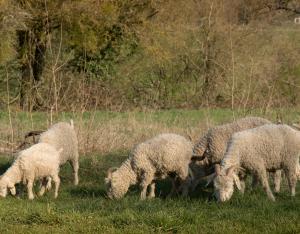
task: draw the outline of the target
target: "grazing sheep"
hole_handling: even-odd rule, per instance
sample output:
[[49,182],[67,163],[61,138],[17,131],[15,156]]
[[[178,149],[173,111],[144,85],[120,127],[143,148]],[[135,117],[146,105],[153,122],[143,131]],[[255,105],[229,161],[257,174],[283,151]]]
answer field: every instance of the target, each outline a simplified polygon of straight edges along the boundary
[[[192,143],[180,135],[172,134],[161,134],[142,143],[141,143],[134,148],[130,156],[121,166],[121,167],[114,171],[110,169],[105,180],[107,186],[108,192],[107,191],[109,197],[118,199],[124,196],[130,186],[138,183],[142,189],[140,198],[145,200],[148,186],[150,185],[150,191],[148,198],[155,197],[155,180],[159,179],[163,179],[169,176],[175,176],[181,183],[188,179],[189,170],[188,165],[191,159],[192,153]],[[187,191],[183,191],[183,195],[187,195]],[[174,181],[173,179],[173,190],[174,188]]]
[[274,197],[268,183],[267,171],[283,170],[287,177],[292,196],[294,196],[296,184],[299,173],[300,138],[300,132],[286,125],[269,124],[252,129],[242,131],[234,134],[230,140],[224,158],[221,163],[221,168],[218,164],[216,167],[216,176],[214,180],[215,194],[219,201],[225,201],[230,199],[233,193],[235,183],[240,190],[241,187],[237,173],[241,167],[247,171],[257,176],[268,196],[272,201],[276,201]]
[[[18,156],[10,168],[1,176],[0,181],[0,197],[6,197],[7,193],[7,189],[9,189],[12,195],[16,194],[15,184],[20,183],[22,180],[24,184],[27,184],[28,196],[30,200],[34,199],[33,191],[32,190],[33,184],[36,179],[46,178],[50,178],[54,181],[55,185],[55,199],[58,195],[58,191],[60,183],[60,179],[58,175],[59,171],[59,160],[62,149],[58,151],[52,146],[48,144],[44,143],[38,143],[25,150],[19,152]],[[44,194],[45,188],[42,187],[42,190],[40,191],[40,195]],[[49,183],[48,188],[49,190]]]
[[74,128],[73,121],[71,121],[71,124],[64,122],[57,123],[53,125],[46,131],[41,134],[39,141],[41,143],[47,143],[53,146],[58,150],[62,148],[63,150],[60,156],[60,165],[64,164],[68,161],[71,165],[73,170],[74,178],[74,184],[77,185],[79,180],[78,177],[79,161],[78,146],[78,142],[76,134]]
[[[203,176],[207,176],[211,171],[212,166],[217,163],[220,163],[224,156],[226,150],[227,144],[231,136],[236,132],[272,123],[269,120],[258,117],[245,117],[247,118],[242,118],[230,123],[214,127],[208,130],[208,131],[195,145],[193,149],[193,153],[192,162],[190,166],[194,175],[194,180],[192,181],[191,190],[194,190],[201,180],[202,180]],[[280,182],[281,176],[279,171],[275,176],[275,185],[276,189],[280,188]]]
[[200,139],[198,143],[196,143],[193,149],[193,159],[198,160],[202,159],[206,159],[207,163],[211,164],[220,163],[224,156],[226,150],[227,144],[231,136],[235,133],[244,130],[253,128],[267,124],[272,124],[269,120],[258,117],[245,117],[247,118],[242,118],[230,123],[214,127],[208,130],[208,132]]

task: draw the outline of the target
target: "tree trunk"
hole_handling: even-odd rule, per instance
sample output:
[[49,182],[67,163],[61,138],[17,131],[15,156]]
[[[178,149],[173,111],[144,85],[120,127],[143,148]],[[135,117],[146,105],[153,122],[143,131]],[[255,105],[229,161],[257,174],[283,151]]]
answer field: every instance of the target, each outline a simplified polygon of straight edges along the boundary
[[19,52],[20,58],[19,56],[21,67],[21,71],[20,92],[20,107],[23,111],[27,109],[28,99],[27,94],[28,96],[28,92],[30,85],[30,63],[27,50],[29,50],[28,45],[29,36],[29,32],[27,31],[18,31],[17,34],[18,38]]
[[41,38],[41,37],[29,31],[19,31],[18,34],[19,52],[21,65],[21,69],[20,96],[20,109],[30,111],[38,109],[41,105],[37,97],[37,86],[41,79],[45,64],[46,43]]

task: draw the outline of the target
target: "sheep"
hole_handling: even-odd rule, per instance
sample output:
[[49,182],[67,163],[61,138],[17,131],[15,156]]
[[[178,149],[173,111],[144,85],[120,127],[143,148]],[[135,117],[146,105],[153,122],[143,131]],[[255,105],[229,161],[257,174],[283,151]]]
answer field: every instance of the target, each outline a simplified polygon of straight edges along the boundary
[[[228,141],[232,135],[236,132],[272,123],[269,120],[258,117],[245,117],[247,118],[242,118],[230,123],[214,127],[208,130],[208,132],[194,145],[193,149],[193,153],[192,162],[190,166],[195,178],[192,182],[191,186],[191,190],[194,190],[201,180],[210,173],[213,172],[213,164],[220,163],[224,156]],[[278,192],[280,188],[281,174],[279,170],[274,176],[275,188]],[[243,189],[245,188],[243,181],[241,181],[243,185]],[[211,177],[208,177],[208,181]]]
[[295,189],[297,180],[299,175],[300,132],[286,125],[267,124],[263,126],[252,129],[242,131],[234,134],[230,140],[224,158],[221,163],[221,167],[216,164],[216,176],[214,179],[214,186],[217,199],[222,202],[230,199],[233,193],[235,183],[239,190],[241,189],[240,181],[236,173],[238,172],[241,167],[258,177],[269,199],[275,202],[275,198],[269,186],[267,175],[267,171],[273,171],[282,169],[285,173],[287,177],[292,197],[295,195]]
[[[130,186],[138,183],[142,189],[140,196],[142,200],[146,198],[151,198],[155,197],[155,180],[159,179],[163,179],[169,176],[175,176],[181,183],[184,181],[189,179],[189,172],[188,165],[192,156],[192,143],[185,138],[179,135],[170,133],[161,134],[144,142],[137,145],[132,151],[129,157],[117,170],[109,169],[105,181],[107,188],[108,197],[118,199],[124,196]],[[150,184],[150,192],[147,197],[147,189]],[[187,195],[187,191],[183,191],[183,195]],[[173,182],[173,187],[172,191],[174,191],[174,179]]]
[[199,142],[194,145],[193,152],[193,159],[204,159],[208,161],[206,162],[212,164],[219,163],[223,159],[224,155],[227,145],[228,141],[233,133],[248,129],[253,128],[267,124],[272,124],[269,120],[258,117],[245,117],[247,118],[242,118],[230,123],[219,126],[214,127],[208,130],[208,131],[199,141]]
[[78,185],[79,180],[78,176],[79,164],[78,142],[74,127],[74,126],[72,119],[70,124],[65,122],[60,122],[53,125],[46,131],[41,134],[39,139],[39,143],[47,143],[53,146],[58,150],[61,148],[64,149],[60,155],[60,165],[64,164],[68,161],[71,165],[73,170],[74,180],[74,185]]
[[[6,197],[7,193],[7,189],[9,189],[12,195],[16,195],[15,184],[22,182],[27,185],[28,197],[30,200],[34,199],[33,191],[32,190],[33,184],[36,179],[46,178],[50,178],[54,181],[55,185],[55,192],[54,197],[57,198],[60,183],[59,172],[59,160],[62,149],[58,151],[52,146],[46,143],[39,143],[34,145],[27,149],[20,151],[16,159],[10,168],[1,176],[0,181],[0,197]],[[42,196],[46,189],[49,189],[50,184],[47,184],[46,188],[42,187],[40,194]]]

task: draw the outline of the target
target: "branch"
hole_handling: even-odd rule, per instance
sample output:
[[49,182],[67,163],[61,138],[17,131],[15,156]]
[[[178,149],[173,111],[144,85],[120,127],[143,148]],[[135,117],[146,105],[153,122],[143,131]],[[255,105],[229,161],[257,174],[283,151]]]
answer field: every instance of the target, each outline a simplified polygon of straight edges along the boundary
[[300,9],[295,9],[284,6],[278,6],[277,5],[276,10],[283,10],[292,12],[296,14],[300,14]]

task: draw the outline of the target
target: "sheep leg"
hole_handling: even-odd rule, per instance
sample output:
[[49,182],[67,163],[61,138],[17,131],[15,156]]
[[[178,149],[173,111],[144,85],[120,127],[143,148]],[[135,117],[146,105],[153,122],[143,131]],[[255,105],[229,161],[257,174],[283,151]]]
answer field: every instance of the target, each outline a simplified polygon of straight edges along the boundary
[[57,198],[58,194],[58,190],[60,185],[60,179],[58,175],[56,174],[57,175],[53,175],[52,178],[54,182],[55,188],[54,198]]
[[152,182],[153,178],[154,178],[152,174],[146,173],[144,173],[143,176],[141,183],[142,190],[140,195],[140,199],[145,201],[147,193],[147,189],[150,184],[152,184]]
[[295,170],[293,170],[289,169],[285,171],[285,173],[287,177],[288,182],[291,193],[291,196],[295,196],[295,191],[297,180],[297,174]]
[[52,186],[51,181],[52,183],[52,178],[51,177],[47,177],[47,181],[46,188],[47,191],[50,191]]
[[173,194],[177,194],[177,191],[176,178],[172,178],[171,183],[172,181],[172,187],[170,193],[166,196],[169,198],[173,196],[175,195]]
[[52,180],[51,177],[47,176],[49,177],[44,177],[41,182],[41,187],[39,193],[38,191],[38,196],[43,196],[45,192],[50,190],[51,188],[51,184]]
[[147,190],[149,183],[147,184],[148,183],[143,183],[142,186],[142,190],[140,195],[140,199],[143,200],[145,200],[147,196]]
[[259,183],[259,179],[257,175],[253,175],[252,178],[252,184],[251,185],[252,189],[254,189],[258,187]]
[[280,192],[281,178],[281,170],[276,170],[274,174],[273,175],[274,185],[274,189],[275,193],[279,193]]
[[247,177],[247,174],[245,173],[239,173],[238,177],[239,175],[239,177],[241,189],[240,191],[243,195],[244,194],[246,185],[245,186],[245,181]]
[[180,180],[180,184],[179,191],[182,191],[182,195],[186,197],[188,194],[188,190],[189,186],[185,186],[188,185],[190,183],[190,179],[188,173],[188,167],[183,167],[185,168],[181,168],[178,173],[178,176]]
[[72,167],[73,171],[74,181],[74,185],[78,185],[79,181],[78,174],[79,167],[79,163],[78,160],[72,160],[70,163]]
[[148,198],[154,198],[155,196],[155,182],[152,182],[150,185],[150,192],[148,196]]
[[245,186],[246,188],[245,183],[245,182],[244,178],[240,180],[241,190],[240,191],[243,195],[245,191]]
[[34,195],[32,190],[33,186],[33,180],[32,179],[28,179],[27,185],[27,189],[28,195],[29,200],[33,200],[34,199]]
[[268,180],[267,172],[265,168],[259,168],[259,171],[258,169],[257,174],[260,180],[263,187],[263,188],[267,194],[268,198],[273,201],[275,201],[275,198],[270,188]]
[[43,196],[46,190],[46,188],[47,178],[43,178],[41,182],[41,187],[39,193],[38,191],[38,196]]
[[199,178],[195,178],[195,179],[191,181],[191,185],[190,185],[192,193],[194,191],[201,181],[202,180],[203,180],[201,177]]
[[[194,180],[189,176],[184,180],[179,179],[177,180],[181,181],[177,192],[179,191],[180,192],[184,195],[182,196],[187,196],[190,190],[192,193],[195,189],[193,182],[193,181],[197,180],[195,179]],[[198,181],[196,181],[197,184],[196,183],[196,187],[198,183],[202,180],[201,176],[200,178],[197,178]],[[177,186],[178,188],[178,185]]]

